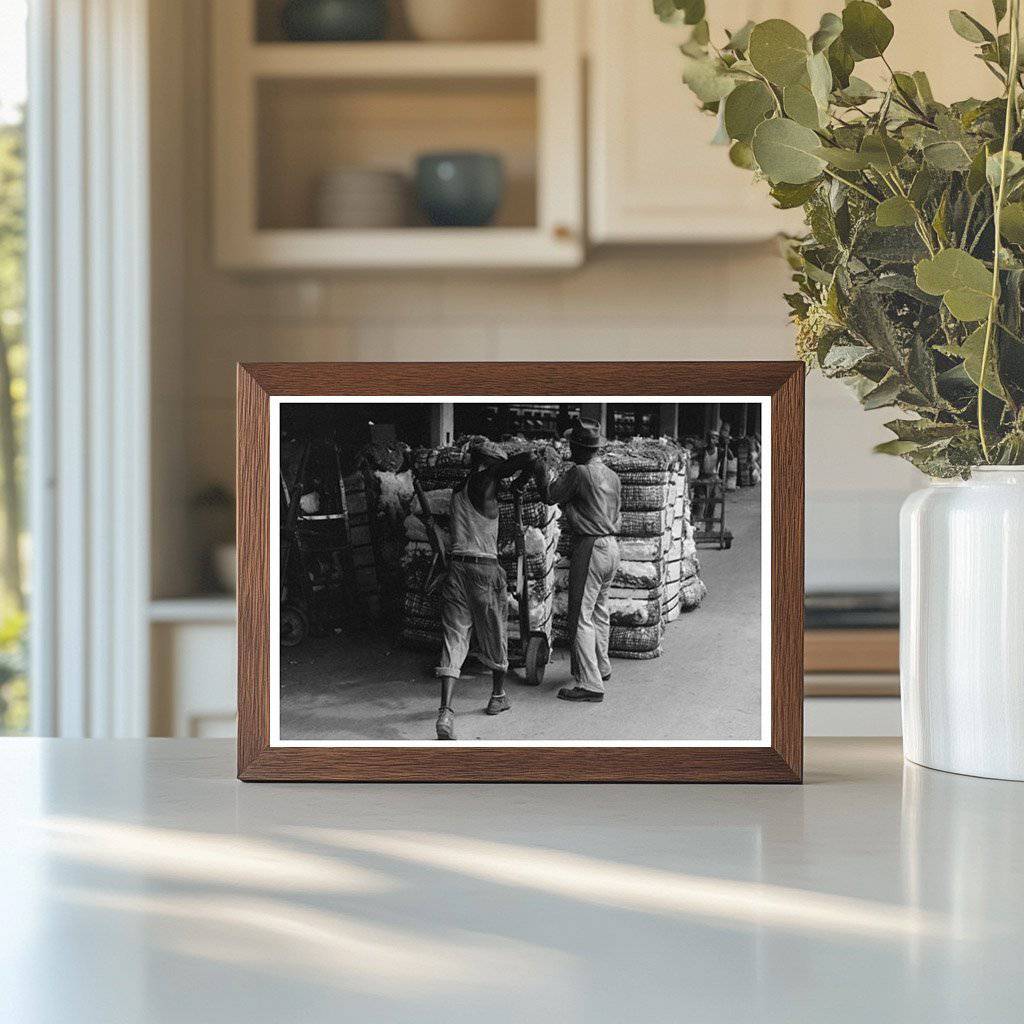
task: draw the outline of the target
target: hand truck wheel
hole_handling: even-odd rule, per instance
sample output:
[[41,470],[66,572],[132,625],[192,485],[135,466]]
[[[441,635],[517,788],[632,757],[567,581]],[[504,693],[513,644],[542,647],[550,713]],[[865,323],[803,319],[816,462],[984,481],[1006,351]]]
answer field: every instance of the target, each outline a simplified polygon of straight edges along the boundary
[[525,681],[527,685],[538,686],[543,682],[546,665],[549,659],[549,647],[547,638],[543,636],[531,636],[527,643],[525,658]]
[[282,647],[292,647],[302,642],[307,636],[309,632],[309,623],[306,614],[297,606],[293,604],[285,604],[280,611],[280,643]]

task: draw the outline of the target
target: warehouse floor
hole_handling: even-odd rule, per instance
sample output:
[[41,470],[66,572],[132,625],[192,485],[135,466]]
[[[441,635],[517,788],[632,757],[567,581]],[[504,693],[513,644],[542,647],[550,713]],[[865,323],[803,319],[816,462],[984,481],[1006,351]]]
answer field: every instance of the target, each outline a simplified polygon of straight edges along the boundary
[[[613,660],[613,675],[603,704],[571,704],[555,699],[556,689],[570,682],[568,652],[557,647],[541,687],[527,687],[511,677],[505,686],[514,708],[494,718],[483,714],[490,692],[490,673],[470,659],[456,688],[457,738],[463,740],[752,740],[760,737],[760,487],[730,492],[726,520],[735,537],[730,551],[701,547],[699,556],[708,594],[700,608],[667,625],[661,658],[647,661]],[[281,652],[281,738],[287,740],[432,740],[439,693],[430,653],[393,646],[385,637],[336,636],[308,641]]]

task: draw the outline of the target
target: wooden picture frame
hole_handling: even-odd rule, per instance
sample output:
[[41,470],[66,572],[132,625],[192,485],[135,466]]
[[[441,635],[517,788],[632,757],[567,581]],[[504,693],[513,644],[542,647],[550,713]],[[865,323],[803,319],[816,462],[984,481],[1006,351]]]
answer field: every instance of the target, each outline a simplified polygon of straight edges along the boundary
[[[804,366],[797,361],[723,362],[466,363],[303,363],[239,364],[237,374],[238,702],[238,778],[245,781],[788,782],[802,780],[804,533]],[[512,394],[530,396],[748,396],[767,399],[770,407],[770,737],[762,746],[449,746],[276,746],[271,744],[270,697],[271,558],[277,556],[270,532],[271,399],[276,396],[498,396]]]

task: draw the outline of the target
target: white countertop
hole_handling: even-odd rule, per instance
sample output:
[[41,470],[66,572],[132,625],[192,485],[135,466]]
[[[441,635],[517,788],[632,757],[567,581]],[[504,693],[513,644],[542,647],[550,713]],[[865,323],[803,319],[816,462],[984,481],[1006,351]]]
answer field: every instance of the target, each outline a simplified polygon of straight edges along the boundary
[[896,740],[810,740],[804,787],[713,786],[243,785],[234,781],[234,745],[223,741],[8,741],[0,741],[0,1015],[3,1024],[273,1022],[654,1022],[1005,1022],[1019,1018],[1024,1002],[1024,785],[945,775],[902,763]]

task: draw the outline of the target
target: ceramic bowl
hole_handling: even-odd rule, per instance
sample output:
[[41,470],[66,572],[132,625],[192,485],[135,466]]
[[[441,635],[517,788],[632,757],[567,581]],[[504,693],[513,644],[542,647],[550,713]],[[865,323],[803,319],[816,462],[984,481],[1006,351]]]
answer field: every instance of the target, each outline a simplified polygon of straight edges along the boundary
[[409,183],[404,175],[391,171],[357,167],[353,168],[338,168],[324,175],[319,184],[315,198],[315,221],[318,227],[349,229],[398,228],[406,225],[409,219]]
[[433,226],[476,227],[489,224],[496,214],[504,193],[504,171],[502,158],[496,154],[477,152],[441,152],[425,154],[418,158],[416,172],[416,190],[419,204]]
[[526,0],[404,0],[404,8],[409,27],[416,38],[425,41],[486,41],[530,39],[534,36],[534,5]]
[[383,38],[387,25],[387,0],[287,0],[281,15],[283,32],[286,38],[293,41],[313,42],[352,41],[368,41]]

